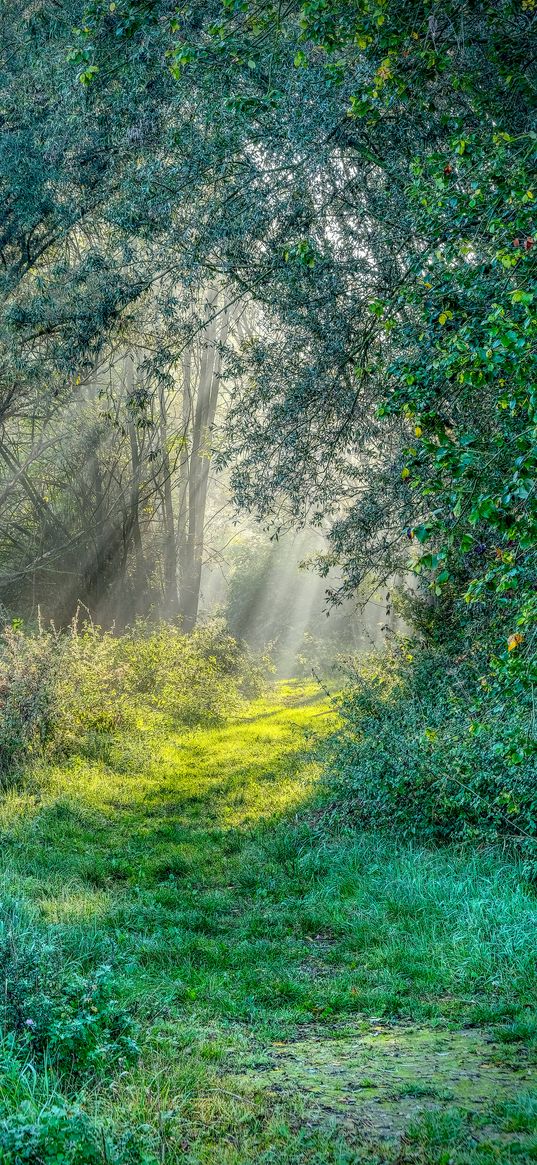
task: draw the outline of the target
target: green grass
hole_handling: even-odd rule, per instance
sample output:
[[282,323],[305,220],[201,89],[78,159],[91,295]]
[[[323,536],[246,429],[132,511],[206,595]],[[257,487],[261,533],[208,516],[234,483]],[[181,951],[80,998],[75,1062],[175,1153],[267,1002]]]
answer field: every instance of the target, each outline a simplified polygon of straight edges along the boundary
[[[136,739],[103,741],[64,763],[37,771],[24,790],[6,795],[0,810],[4,891],[30,904],[61,944],[65,966],[88,976],[98,964],[110,964],[118,993],[139,1024],[140,1061],[132,1067],[115,1066],[101,1079],[72,1080],[45,1063],[6,1058],[0,1099],[4,1112],[37,1112],[56,1103],[59,1095],[76,1100],[103,1134],[102,1160],[134,1161],[145,1159],[165,1162],[284,1165],[389,1161],[475,1163],[537,1160],[536,1103],[531,1096],[537,977],[537,904],[520,868],[493,854],[466,856],[447,850],[432,852],[348,829],[318,791],[321,767],[307,752],[311,739],[329,732],[335,713],[314,688],[290,684],[252,705],[226,727],[165,736],[146,722]],[[397,1149],[375,1147],[375,1137],[341,1120],[336,1109],[317,1112],[300,1087],[273,1091],[262,1077],[266,1053],[299,1037],[307,1060],[307,1039],[345,1041],[370,1027],[372,1021],[445,1031],[478,1025],[493,1033],[491,1063],[523,1066],[521,1103],[512,1095],[475,1113],[457,1105],[418,1115]],[[418,1101],[443,1094],[434,1082],[407,1082],[399,1092]]]

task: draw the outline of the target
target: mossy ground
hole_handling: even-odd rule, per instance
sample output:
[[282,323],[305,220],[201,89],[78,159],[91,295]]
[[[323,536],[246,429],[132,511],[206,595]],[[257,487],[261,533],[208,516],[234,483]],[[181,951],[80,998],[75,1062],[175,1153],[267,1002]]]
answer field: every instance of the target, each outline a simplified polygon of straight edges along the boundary
[[258,1052],[245,1074],[238,1077],[242,1088],[268,1087],[276,1097],[291,1090],[300,1092],[319,1122],[329,1115],[351,1131],[360,1126],[376,1139],[398,1139],[407,1127],[407,1122],[442,1105],[454,1105],[467,1116],[488,1113],[494,1104],[511,1100],[516,1092],[519,1099],[526,1098],[537,1078],[532,1059],[519,1048],[517,1058],[506,1058],[504,1049],[493,1037],[478,1029],[446,1030],[399,1023],[389,1024],[375,1020],[355,1023],[351,1034],[348,1026],[328,1032],[324,1029],[288,1042],[277,1041],[268,1044],[262,1056]]
[[[351,831],[335,814],[319,812],[320,765],[307,752],[311,738],[330,731],[334,710],[315,688],[288,684],[225,727],[171,735],[143,723],[136,739],[86,742],[79,755],[35,774],[33,787],[5,796],[0,815],[5,890],[33,903],[62,940],[66,958],[83,971],[110,962],[121,994],[142,1028],[139,1066],[77,1089],[76,1098],[103,1130],[103,1161],[108,1131],[126,1129],[150,1144],[155,1161],[188,1165],[280,1165],[385,1162],[465,1165],[537,1161],[537,1094],[531,1093],[536,1059],[537,904],[521,868],[494,854],[466,856],[447,850],[434,852]],[[22,1103],[25,1089],[38,1107],[60,1092],[71,1097],[70,1084],[39,1064],[23,1085],[3,1080],[3,1105]]]

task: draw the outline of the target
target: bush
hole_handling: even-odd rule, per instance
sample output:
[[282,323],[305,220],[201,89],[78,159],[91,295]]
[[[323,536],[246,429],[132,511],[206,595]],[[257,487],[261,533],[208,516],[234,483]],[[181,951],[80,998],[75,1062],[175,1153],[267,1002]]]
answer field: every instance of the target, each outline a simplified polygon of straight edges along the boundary
[[184,636],[176,627],[163,625],[155,629],[141,623],[121,638],[75,619],[67,633],[60,635],[53,631],[31,635],[13,627],[5,629],[0,639],[0,780],[5,786],[15,778],[29,758],[44,746],[65,752],[75,751],[94,737],[134,728],[150,713],[158,713],[173,726],[192,726],[221,722],[239,706],[242,699],[261,694],[268,663],[251,659],[244,646],[228,635],[223,624],[216,623]]
[[54,691],[54,709],[50,735],[56,745],[69,749],[88,733],[110,733],[122,728],[132,728],[135,724],[135,713],[129,689],[128,668],[120,655],[120,640],[108,632],[104,632],[90,624],[79,625],[75,618],[68,632],[59,639],[57,649],[61,655],[62,665]]
[[37,1108],[30,1102],[22,1103],[16,1111],[0,1121],[0,1165],[102,1165],[107,1162],[111,1165],[156,1165],[161,1158],[157,1148],[153,1150],[150,1143],[153,1139],[146,1128],[139,1128],[111,1141],[104,1131],[96,1129],[86,1114],[78,1106],[66,1105],[59,1097],[56,1103]]
[[46,739],[50,731],[53,714],[55,682],[57,671],[57,643],[54,635],[30,637],[13,628],[9,627],[4,630],[0,642],[0,784],[3,788],[26,762],[32,751]]
[[189,635],[184,635],[177,628],[163,625],[155,630],[139,624],[117,643],[118,658],[125,669],[127,684],[131,698],[161,712],[175,723],[192,726],[222,721],[238,707],[243,698],[252,698],[262,693],[268,661],[256,660],[249,655],[244,645],[228,634],[223,623],[217,622],[196,629]]
[[68,1109],[58,1104],[36,1115],[29,1104],[21,1107],[19,1111],[0,1122],[0,1165],[103,1165],[102,1146],[98,1142],[98,1138],[87,1117],[78,1109]]
[[446,841],[510,839],[534,858],[537,833],[537,789],[534,778],[535,750],[528,741],[530,710],[522,700],[505,705],[487,674],[479,676],[481,661],[477,652],[461,658],[440,645],[435,647],[406,643],[365,659],[355,669],[340,704],[344,724],[332,743],[331,771],[335,773],[345,806],[368,827],[394,827],[400,835]]
[[113,1133],[97,1127],[80,1106],[70,1101],[75,1089],[108,1081],[139,1058],[133,1019],[114,997],[111,968],[99,966],[90,975],[68,965],[55,932],[46,929],[28,907],[14,899],[4,899],[0,909],[0,1070],[2,1085],[0,1101],[0,1165],[102,1165],[103,1160],[113,1165],[156,1165],[159,1158],[155,1133],[146,1125],[134,1124]]

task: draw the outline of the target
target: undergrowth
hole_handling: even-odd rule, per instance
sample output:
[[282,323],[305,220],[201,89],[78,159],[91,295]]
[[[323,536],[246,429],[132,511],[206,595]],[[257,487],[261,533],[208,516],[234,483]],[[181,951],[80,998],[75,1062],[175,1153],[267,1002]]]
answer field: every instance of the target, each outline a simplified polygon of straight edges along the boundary
[[[263,671],[218,624],[186,638],[177,630],[137,628],[121,639],[75,624],[66,636],[5,630],[0,701],[4,793],[0,801],[0,1165],[312,1165],[483,1165],[534,1161],[535,1103],[531,1075],[537,1064],[535,905],[531,851],[534,797],[528,767],[509,751],[521,724],[494,716],[486,690],[480,703],[471,700],[473,670],[441,649],[401,648],[362,662],[337,710],[316,685],[291,683],[263,692]],[[445,1103],[411,1079],[406,1092],[427,1110],[409,1125],[396,1149],[309,1106],[299,1090],[283,1096],[263,1086],[254,1073],[270,1048],[295,1039],[335,1042],[377,1024],[460,1031],[478,1026],[494,1044],[496,1061],[510,1072],[524,1064],[525,1099],[491,1103],[486,1118]],[[518,824],[523,861],[498,850],[498,838],[510,840]],[[473,845],[433,847],[438,839]]]
[[506,844],[534,865],[537,859],[537,744],[535,714],[532,700],[518,690],[500,693],[484,646],[479,643],[458,653],[449,642],[401,641],[384,651],[360,658],[347,671],[346,685],[338,704],[342,723],[330,744],[328,768],[332,797],[337,797],[339,813],[368,829],[387,829],[404,838],[418,838],[433,843]]
[[140,622],[120,637],[85,623],[80,624],[77,616],[66,633],[57,633],[54,628],[28,633],[20,626],[6,626],[0,636],[0,778],[4,786],[17,779],[27,762],[38,755],[77,753],[84,749],[98,753],[104,737],[127,731],[135,733],[148,717],[158,717],[167,728],[220,723],[239,709],[242,701],[262,692],[268,670],[268,661],[251,658],[244,646],[230,636],[220,622],[201,627],[187,636],[174,626],[151,627]]

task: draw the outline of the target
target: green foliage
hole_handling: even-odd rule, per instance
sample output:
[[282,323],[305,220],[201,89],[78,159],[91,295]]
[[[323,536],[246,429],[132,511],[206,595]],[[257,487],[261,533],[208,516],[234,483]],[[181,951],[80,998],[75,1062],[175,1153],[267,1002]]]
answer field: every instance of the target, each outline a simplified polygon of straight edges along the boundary
[[388,827],[403,836],[434,840],[490,842],[503,838],[534,863],[537,856],[537,795],[534,778],[535,746],[528,735],[532,714],[531,701],[520,701],[507,711],[497,692],[493,676],[487,674],[487,644],[476,639],[462,646],[458,655],[440,643],[436,647],[410,642],[359,662],[341,702],[343,726],[335,738],[332,766],[345,803],[369,828]]
[[86,1114],[79,1110],[56,1105],[37,1115],[28,1104],[14,1114],[0,1121],[0,1162],[4,1165],[103,1165],[102,1148]]
[[139,1053],[134,1037],[136,1032],[132,1018],[114,997],[111,969],[105,965],[99,966],[89,977],[70,970],[60,944],[37,923],[18,901],[3,901],[0,923],[0,1027],[3,1034],[15,1036],[20,1052],[39,1058],[44,1057],[51,1067],[74,1082],[88,1076],[97,1077],[133,1063]]
[[[282,23],[268,2],[260,7],[283,56],[293,42],[296,85],[323,93],[326,133],[319,148],[327,174],[326,142],[334,139],[353,173],[352,193],[341,194],[358,235],[364,206],[369,206],[372,226],[360,238],[370,272],[351,266],[356,235],[345,236],[348,218],[332,210],[344,243],[340,249],[321,212],[303,214],[309,231],[282,249],[287,271],[271,286],[272,332],[249,347],[248,408],[252,407],[252,381],[257,410],[246,439],[238,425],[244,397],[232,414],[228,438],[239,464],[233,475],[239,499],[272,515],[275,491],[284,492],[297,516],[308,503],[317,520],[331,515],[332,560],[342,563],[349,594],[368,576],[385,578],[397,570],[414,570],[434,594],[453,602],[461,632],[474,626],[476,605],[497,720],[513,707],[513,727],[520,731],[513,752],[531,763],[536,741],[534,721],[524,711],[537,683],[537,497],[535,489],[537,436],[535,274],[535,188],[534,77],[526,49],[534,33],[534,5],[506,0],[493,5],[448,3],[435,12],[422,0],[315,1],[293,6]],[[257,34],[242,9],[227,12],[226,43],[230,56]],[[348,131],[329,125],[337,102]],[[338,319],[320,318],[329,302],[337,303]],[[366,190],[358,186],[361,169],[371,174]],[[288,115],[282,100],[277,114],[282,124]],[[478,705],[479,687],[470,698]],[[280,327],[286,340],[274,339]]]
[[166,624],[156,630],[146,629],[145,635],[142,624],[135,627],[132,633],[118,640],[117,655],[119,666],[124,668],[128,677],[126,685],[134,700],[139,700],[160,711],[178,724],[193,725],[221,721],[238,709],[243,698],[253,698],[263,690],[268,661],[250,657],[244,645],[228,633],[223,623],[215,622],[211,625],[198,627],[187,636]]
[[[394,390],[382,411],[397,412],[407,418],[409,433],[402,475],[425,519],[410,532],[419,543],[432,546],[414,557],[413,569],[430,579],[430,587],[438,594],[446,587],[469,604],[488,610],[491,623],[501,619],[505,630],[501,646],[490,642],[491,661],[504,700],[518,700],[537,683],[536,596],[537,507],[534,484],[537,473],[536,315],[533,307],[535,264],[532,251],[534,142],[531,135],[520,134],[515,139],[491,126],[451,141],[447,154],[432,156],[417,165],[411,194],[420,228],[438,243],[424,261],[420,278],[413,287],[406,286],[396,304],[401,321],[394,337],[402,350],[391,369]],[[459,607],[461,625],[470,620]]]
[[22,634],[20,628],[8,628],[2,632],[0,651],[0,782],[5,783],[24,763],[35,748],[44,742],[50,732],[55,680],[57,675],[56,643],[53,635],[33,639]]
[[[46,747],[54,760],[39,796],[13,788],[2,804],[2,839],[26,891],[61,922],[51,930],[6,909],[2,1017],[8,1038],[36,1082],[36,1103],[2,1116],[0,1147],[6,1165],[157,1159],[345,1163],[373,1154],[311,1126],[310,1113],[224,1088],[218,1058],[255,1038],[356,1017],[503,1024],[507,1041],[535,1039],[535,903],[517,864],[447,851],[430,852],[378,836],[380,823],[415,838],[518,842],[534,861],[535,522],[534,141],[532,133],[534,0],[431,3],[427,0],[224,0],[177,7],[171,0],[95,0],[31,5],[15,0],[4,20],[0,181],[7,218],[2,240],[1,384],[2,534],[9,601],[21,585],[34,605],[35,560],[49,589],[53,560],[76,573],[87,560],[106,595],[135,568],[122,480],[108,479],[118,518],[94,555],[110,499],[97,473],[60,507],[43,492],[42,456],[53,417],[107,353],[118,351],[148,289],[160,300],[147,358],[148,384],[164,385],[195,327],[190,301],[219,279],[233,302],[260,305],[256,333],[227,355],[233,403],[220,460],[233,460],[234,494],[263,515],[332,523],[330,562],[345,569],[344,590],[413,566],[436,603],[421,619],[428,641],[354,675],[335,752],[338,779],[331,804],[304,805],[314,789],[300,759],[304,733],[327,708],[257,706],[234,725],[225,719],[260,678],[225,632],[207,628],[194,637],[140,628],[121,639],[87,628],[59,637],[7,632],[1,649],[0,744],[3,783]],[[516,1141],[488,1143],[459,1111],[424,1116],[395,1151],[374,1148],[377,1158],[435,1163],[532,1159],[536,1148],[518,1137],[536,1118],[532,1100],[499,1120]],[[106,962],[110,952],[145,1020],[142,1063],[138,1065],[130,1016],[116,1000]],[[101,762],[96,743],[129,732],[137,773]],[[108,1145],[83,1112],[89,1100],[128,1131]],[[132,407],[133,451],[147,418]],[[44,1097],[49,1072],[57,1073],[60,1097]],[[50,483],[71,482],[72,457]],[[373,833],[357,835],[351,825],[366,821]],[[80,1109],[64,1101],[80,1090]]]
[[81,628],[75,618],[68,633],[60,635],[53,631],[27,635],[21,628],[5,628],[0,644],[0,773],[5,784],[16,778],[22,766],[38,751],[77,751],[85,739],[87,746],[108,734],[139,727],[150,711],[157,711],[173,726],[221,722],[240,706],[241,701],[262,692],[268,663],[256,660],[218,623],[198,628],[188,636],[168,624],[156,629],[140,624],[121,638],[85,623]]
[[[521,865],[498,854],[427,848],[356,828],[356,818],[343,813],[337,787],[319,797],[320,765],[305,751],[306,739],[330,732],[337,717],[316,687],[294,683],[249,706],[226,725],[172,735],[159,730],[158,713],[144,739],[134,738],[135,761],[128,771],[81,756],[50,765],[38,798],[12,794],[2,804],[3,842],[8,861],[3,883],[6,929],[27,970],[11,976],[42,982],[43,993],[71,1013],[70,983],[83,981],[79,1009],[99,966],[113,963],[115,997],[137,1015],[140,1056],[123,1066],[120,1055],[96,1073],[90,1063],[78,1077],[65,1058],[57,1071],[49,1054],[27,1040],[12,1023],[0,1054],[0,1115],[6,1165],[16,1165],[21,1140],[34,1148],[33,1165],[61,1165],[45,1152],[65,1135],[69,1153],[98,1150],[113,1165],[137,1165],[186,1159],[197,1165],[221,1161],[223,1144],[232,1163],[273,1165],[357,1165],[357,1159],[400,1162],[400,1145],[348,1145],[349,1109],[360,1103],[368,1071],[356,1073],[356,1059],[340,1061],[348,1042],[374,1045],[374,1110],[394,1112],[405,1133],[405,1095],[394,1094],[382,1050],[402,1039],[410,1054],[408,1089],[413,1112],[435,1105],[437,1133],[404,1142],[407,1165],[435,1165],[451,1145],[441,1098],[416,1092],[411,1058],[428,1054],[433,1073],[438,1069],[437,1040],[454,1037],[462,1095],[475,1062],[477,1096],[482,1058],[506,1081],[506,1100],[519,1093],[536,1039],[535,898]],[[529,1101],[523,1109],[487,1113],[487,1136],[495,1147],[491,1162],[527,1161],[522,1129],[533,1113]],[[280,1054],[295,1067],[282,1092],[269,1085],[270,1067]],[[465,1058],[466,1040],[478,1040],[481,1056]],[[22,903],[33,895],[50,924]],[[478,1147],[460,1165],[484,1160]],[[485,1095],[499,1099],[481,1072]],[[326,1086],[330,1117],[321,1106]]]
[[[10,77],[25,107],[24,156],[44,158],[17,236],[17,257],[39,245],[36,218],[57,247],[57,219],[73,206],[62,262],[38,251],[19,296],[7,295],[6,343],[25,352],[37,326],[47,360],[31,364],[69,379],[119,339],[146,287],[160,287],[156,353],[146,360],[147,384],[164,384],[185,344],[189,321],[180,307],[219,273],[232,302],[254,301],[261,309],[251,335],[228,351],[225,367],[233,401],[220,458],[231,464],[235,498],[263,514],[331,524],[331,562],[341,564],[349,594],[365,579],[415,567],[430,586],[487,606],[492,621],[505,610],[507,635],[493,663],[505,701],[535,684],[533,627],[535,623],[535,465],[534,211],[533,81],[528,52],[534,21],[533,4],[510,0],[461,4],[450,0],[434,13],[426,0],[310,0],[286,5],[207,2],[172,10],[166,0],[91,0],[73,14],[66,43],[70,6],[60,4],[42,44],[35,22],[21,38],[17,19],[10,29]],[[53,507],[14,468],[17,482],[56,548],[64,546],[64,531]],[[38,62],[44,79],[51,61],[60,101],[43,102],[23,86]],[[86,143],[78,166],[49,160],[73,155],[39,143],[61,139],[66,113],[70,141]],[[90,253],[68,246],[82,213],[93,232]],[[10,153],[5,165],[6,202],[18,205],[19,178]],[[111,577],[120,570],[121,529],[105,555]],[[34,192],[52,191],[51,202],[35,205]],[[19,535],[15,525],[5,542],[11,556]],[[105,150],[91,136],[108,126]],[[82,182],[89,157],[99,169]],[[192,102],[203,114],[193,130]],[[80,187],[93,191],[88,209]]]
[[[57,933],[45,926],[25,902],[4,893],[0,913],[0,1031],[1,1035],[0,1150],[1,1165],[95,1165],[103,1161],[103,1146],[108,1152],[108,1137],[96,1128],[82,1107],[67,1100],[85,1084],[109,1081],[138,1061],[137,1029],[129,1012],[117,1002],[110,966],[99,965],[88,974],[69,960]],[[116,1165],[152,1161],[156,1158],[123,1152],[118,1143],[109,1159]]]
[[[147,1129],[138,1129],[113,1138],[93,1123],[82,1107],[75,1103],[68,1103],[57,1095],[50,1104],[40,1107],[28,1100],[22,1102],[13,1113],[0,1118],[0,1165],[102,1165],[107,1162],[111,1165],[157,1165],[158,1159],[155,1139],[147,1137]],[[153,1139],[153,1150],[150,1143]]]

